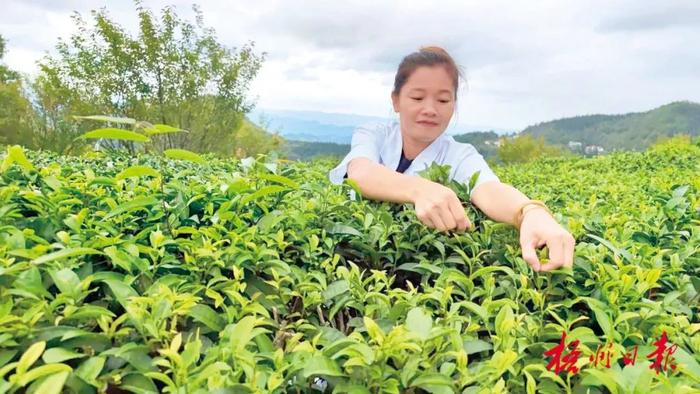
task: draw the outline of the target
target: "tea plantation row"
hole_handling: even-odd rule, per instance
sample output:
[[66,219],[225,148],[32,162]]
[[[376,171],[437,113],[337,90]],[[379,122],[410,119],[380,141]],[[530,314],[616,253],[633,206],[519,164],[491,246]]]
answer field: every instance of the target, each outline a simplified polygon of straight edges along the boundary
[[[501,180],[546,203],[577,239],[574,270],[537,274],[521,259],[516,229],[489,220],[471,205],[468,212],[477,229],[463,234],[440,234],[421,225],[411,207],[348,198],[349,185],[329,185],[325,175],[334,162],[292,163],[265,158],[228,161],[210,159],[204,165],[152,156],[104,156],[66,157],[44,152],[7,151],[0,172],[0,392],[71,393],[118,392],[228,393],[333,391],[358,393],[645,392],[698,392],[700,375],[700,146],[670,143],[643,153],[618,153],[594,159],[550,159],[516,167],[496,168]],[[558,346],[564,332],[569,356],[580,350],[574,369],[555,373],[545,352]],[[674,351],[664,351],[664,369],[650,369],[656,343],[665,332]],[[635,365],[625,365],[622,356],[637,346]],[[597,361],[598,349],[605,349],[608,365]],[[464,202],[469,188],[454,185]],[[433,167],[430,176],[440,179],[443,168]]]

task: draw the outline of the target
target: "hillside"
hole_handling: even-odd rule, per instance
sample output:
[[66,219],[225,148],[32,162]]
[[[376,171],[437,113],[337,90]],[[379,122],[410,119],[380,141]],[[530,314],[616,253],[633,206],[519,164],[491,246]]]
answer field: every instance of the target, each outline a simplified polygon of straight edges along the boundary
[[700,135],[700,104],[685,101],[671,103],[646,112],[617,115],[591,115],[579,116],[540,123],[526,128],[523,132],[537,137],[542,135],[550,144],[566,145],[571,141],[580,142],[584,145],[600,145],[608,151],[616,149],[623,150],[642,150],[650,145],[660,137],[681,134]]
[[[570,141],[581,142],[581,149],[590,145],[598,145],[608,152],[614,150],[633,150],[640,151],[645,149],[661,137],[681,134],[700,135],[700,104],[689,102],[674,102],[646,112],[615,115],[586,115],[543,122],[526,128],[522,133],[544,138],[550,144],[568,146]],[[287,144],[287,153],[291,159],[307,160],[319,156],[342,156],[349,151],[349,145],[340,143],[331,143],[315,141],[297,141],[305,139],[291,136]],[[453,135],[456,141],[473,144],[486,159],[495,157],[497,149],[496,141],[510,134],[505,134],[501,131],[477,131]]]
[[[350,148],[350,144],[344,144],[321,142],[315,142],[292,140],[286,142],[286,152],[288,159],[299,160],[307,160],[322,156],[332,156],[340,158],[349,152]],[[499,138],[503,136],[494,131],[480,132],[482,131],[459,134],[453,136],[457,141],[474,145],[479,152],[486,158],[495,157],[497,148],[495,143]]]
[[255,110],[249,114],[250,119],[257,120],[257,124],[264,125],[265,129],[276,131],[287,140],[343,144],[348,144],[351,139],[352,133],[357,126],[368,123],[389,121],[389,119],[376,117],[352,114],[330,113],[315,111],[269,110]]
[[291,160],[309,160],[320,157],[329,156],[333,157],[339,160],[349,152],[350,148],[350,144],[341,144],[329,142],[315,142],[292,140],[287,140],[285,143],[285,147],[284,152],[287,158]]
[[[338,113],[315,111],[282,110],[256,109],[249,114],[249,118],[267,130],[275,131],[288,140],[312,142],[327,142],[339,144],[349,144],[354,130],[359,126],[380,123],[387,123],[393,120],[392,116],[382,117],[345,113]],[[472,124],[459,124],[452,122],[446,131],[450,134],[455,134],[469,130],[493,130],[500,135],[511,131],[492,126]]]
[[498,147],[496,143],[500,138],[509,136],[508,134],[504,135],[500,135],[493,131],[478,131],[455,135],[453,136],[456,141],[473,145],[482,156],[487,159],[496,157]]

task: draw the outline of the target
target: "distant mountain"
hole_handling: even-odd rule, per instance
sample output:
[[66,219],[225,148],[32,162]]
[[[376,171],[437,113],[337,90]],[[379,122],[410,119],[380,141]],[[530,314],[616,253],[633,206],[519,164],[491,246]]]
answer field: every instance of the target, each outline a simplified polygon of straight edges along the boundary
[[[528,127],[521,132],[537,137],[542,136],[548,143],[568,147],[570,142],[579,142],[582,152],[586,146],[595,145],[603,147],[605,151],[618,150],[644,150],[660,137],[681,134],[700,135],[700,104],[687,101],[671,103],[646,112],[617,115],[585,115],[544,122]],[[343,157],[349,150],[349,144],[354,128],[362,124],[391,121],[383,118],[349,114],[338,114],[308,111],[267,111],[268,124],[267,129],[273,131],[278,130],[288,141],[288,153],[290,158],[306,160],[318,156],[331,156]],[[480,131],[456,134],[454,128],[447,130],[458,141],[472,144],[486,158],[495,157],[497,149],[497,141],[501,138],[512,134],[504,130]],[[249,118],[254,120],[258,119],[254,115]]]
[[339,160],[347,154],[350,150],[350,144],[342,144],[323,142],[312,142],[306,141],[288,140],[285,145],[285,152],[288,159],[293,160],[311,160],[320,157],[327,156],[325,157],[332,156]]
[[481,132],[481,131],[473,132],[455,135],[453,136],[456,141],[466,143],[472,144],[482,156],[487,159],[497,156],[498,142],[499,139],[505,136],[509,136],[512,134],[506,135],[500,135],[492,131]]
[[367,122],[388,121],[391,119],[381,117],[343,113],[334,113],[315,111],[285,110],[255,110],[252,114],[267,116],[272,119],[291,119],[309,121],[314,121],[323,124],[330,124],[338,126],[354,126]]
[[522,133],[529,134],[536,137],[543,136],[548,143],[566,146],[571,141],[580,142],[584,145],[598,145],[608,151],[617,149],[622,150],[644,150],[660,137],[679,134],[700,135],[700,104],[687,101],[681,101],[668,104],[646,112],[617,115],[589,115],[572,117],[540,123],[526,128]]
[[391,120],[387,118],[350,114],[330,113],[310,111],[275,110],[257,110],[248,115],[250,119],[272,132],[277,131],[287,140],[349,144],[351,140],[352,134],[356,127],[364,124],[382,122],[390,122]]
[[[288,140],[292,140],[312,142],[326,142],[342,144],[349,144],[354,130],[361,125],[376,123],[389,123],[393,119],[355,114],[331,113],[315,111],[277,110],[254,110],[248,117],[254,122],[272,132],[277,131]],[[493,129],[499,133],[504,133],[508,130],[490,127],[461,125],[457,125],[449,127],[447,132],[451,134],[478,129]]]
[[[332,156],[341,158],[349,152],[350,148],[350,144],[343,144],[305,141],[288,140],[286,145],[288,158],[294,160],[307,160],[322,156]],[[456,141],[472,144],[482,156],[488,159],[496,156],[497,148],[496,142],[505,135],[492,131],[484,132],[473,132],[454,135]]]

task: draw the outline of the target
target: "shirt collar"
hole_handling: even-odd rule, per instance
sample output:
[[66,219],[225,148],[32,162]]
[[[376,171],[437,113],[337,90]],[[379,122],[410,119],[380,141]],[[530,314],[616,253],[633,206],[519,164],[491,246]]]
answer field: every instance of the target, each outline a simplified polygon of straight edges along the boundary
[[[386,141],[380,153],[381,163],[394,171],[397,167],[400,160],[403,142],[402,141],[399,122],[394,122],[390,125]],[[405,174],[413,175],[423,170],[436,160],[444,144],[442,143],[449,137],[444,132],[439,136],[413,159],[412,163],[404,173]]]

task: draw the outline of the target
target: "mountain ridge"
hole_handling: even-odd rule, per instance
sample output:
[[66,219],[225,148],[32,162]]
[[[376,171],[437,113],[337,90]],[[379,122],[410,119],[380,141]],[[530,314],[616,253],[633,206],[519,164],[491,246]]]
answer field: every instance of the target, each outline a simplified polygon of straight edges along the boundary
[[[543,137],[547,143],[568,148],[571,143],[580,147],[593,146],[601,147],[604,151],[621,150],[643,150],[662,137],[668,137],[679,134],[700,135],[700,104],[690,101],[675,101],[646,111],[621,114],[593,114],[568,117],[541,122],[527,127],[519,133],[505,134],[486,129],[464,133],[452,134],[456,140],[474,145],[480,153],[486,157],[492,157],[497,151],[497,141],[501,138],[519,134],[527,134],[537,137]],[[335,139],[312,139],[318,134],[291,133],[281,134],[290,141],[289,148],[290,158],[305,159],[320,155],[342,155],[349,151],[349,142],[354,126],[335,126],[342,129],[342,136]],[[325,129],[327,133],[339,132],[331,127]],[[308,111],[307,116],[313,116],[313,111]],[[299,136],[306,138],[293,138]]]
[[[353,131],[360,126],[373,123],[387,123],[395,120],[393,118],[365,115],[316,111],[276,110],[254,110],[248,115],[249,119],[258,125],[272,132],[277,132],[286,139],[299,141],[314,142],[323,142],[345,144],[350,144]],[[447,132],[454,135],[467,130],[492,130],[500,134],[512,132],[511,130],[483,125],[453,124],[448,127]]]
[[584,145],[598,145],[607,150],[642,150],[652,144],[660,137],[667,137],[679,134],[700,135],[700,104],[690,101],[675,101],[646,111],[621,114],[603,114],[583,115],[541,122],[524,129],[521,133],[543,138],[550,144],[566,146],[570,141],[580,142]]

